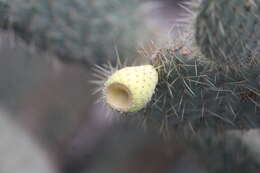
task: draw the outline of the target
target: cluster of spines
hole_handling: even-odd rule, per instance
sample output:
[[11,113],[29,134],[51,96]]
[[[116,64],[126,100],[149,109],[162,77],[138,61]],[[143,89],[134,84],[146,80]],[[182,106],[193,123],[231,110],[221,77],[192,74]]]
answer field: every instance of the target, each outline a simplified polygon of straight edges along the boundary
[[[229,71],[223,70],[223,63],[220,68],[210,64],[202,62],[200,58],[197,54],[183,53],[182,49],[163,49],[159,51],[152,63],[158,70],[160,79],[154,96],[150,104],[145,107],[142,111],[131,113],[133,117],[144,118],[143,123],[152,123],[152,126],[160,126],[163,130],[171,128],[180,130],[184,132],[186,127],[195,131],[201,128],[208,127],[210,128],[225,129],[237,128],[242,129],[246,128],[259,127],[260,121],[258,116],[260,113],[259,107],[260,103],[260,65],[258,64],[237,70],[232,68]],[[207,169],[212,169],[216,172],[232,171],[234,165],[234,169],[239,171],[243,170],[253,169],[258,168],[252,159],[247,160],[243,158],[249,158],[247,151],[241,150],[240,145],[235,145],[238,143],[223,142],[221,137],[219,144],[219,138],[213,134],[214,138],[204,139],[197,142],[197,147],[192,143],[193,152],[203,153],[206,159],[201,161],[204,162],[213,154],[209,151],[214,151],[214,156],[222,156],[219,158],[228,159],[234,162],[226,167],[220,164],[214,167],[215,160],[209,160]],[[236,157],[238,150],[241,154],[242,160]],[[247,169],[237,170],[243,166]],[[232,151],[234,146],[238,147]],[[223,158],[227,155],[231,157]],[[24,39],[31,38],[26,36]]]
[[197,14],[195,26],[196,31],[195,33],[196,41],[201,51],[205,56],[209,60],[216,66],[218,66],[226,70],[231,69],[239,71],[242,68],[259,63],[260,39],[260,34],[259,30],[260,24],[260,0],[228,0],[230,1],[222,0],[209,0],[203,2],[201,5],[201,10]]
[[[198,46],[193,45],[192,49],[187,43],[193,40],[185,40],[180,44],[174,45],[174,48],[158,50],[154,59],[153,57],[152,64],[158,69],[159,77],[159,81],[153,99],[149,105],[140,112],[133,113],[137,116],[129,116],[131,120],[133,117],[143,124],[153,127],[158,126],[164,130],[170,128],[183,130],[187,127],[193,131],[195,131],[205,127],[224,130],[227,129],[246,129],[259,127],[260,121],[258,116],[260,113],[260,71],[259,69],[260,65],[257,60],[259,51],[259,43],[258,32],[254,29],[258,27],[258,23],[250,23],[251,20],[257,20],[259,5],[249,2],[242,2],[238,8],[248,5],[254,5],[246,18],[241,13],[235,22],[244,19],[245,23],[244,31],[241,45],[247,46],[247,49],[240,50],[236,52],[229,52],[225,54],[219,50],[226,44],[219,45],[219,43],[214,46],[205,43],[201,44],[199,40],[206,39],[210,40],[214,42],[215,35],[209,32],[201,32],[203,20],[201,16],[205,15],[205,10],[211,12],[210,4],[214,4],[220,9],[225,11],[220,4],[224,5],[222,1],[210,0],[206,2],[203,1],[200,7],[189,4],[189,9],[196,8],[198,11],[191,14],[193,21],[188,23],[187,28],[195,30],[194,37],[196,36]],[[239,39],[235,30],[234,33],[226,34],[222,41],[225,42],[225,38],[230,36],[234,41]],[[217,22],[213,20],[227,20],[228,16],[220,18],[208,18],[204,23]],[[211,28],[210,26],[206,26],[209,31],[222,32],[219,27]],[[204,49],[214,49],[215,55],[205,53]],[[252,33],[255,37],[247,37],[251,26],[254,30]],[[244,55],[242,50],[247,50],[247,53],[254,52],[254,54]],[[202,50],[202,54],[196,50],[198,47]],[[235,5],[233,1],[227,5]],[[183,52],[186,48],[189,51]],[[232,53],[237,53],[234,57]],[[235,17],[231,14],[230,18]],[[190,27],[195,24],[194,28]],[[256,16],[252,17],[253,13]],[[209,15],[216,15],[214,13]],[[240,49],[236,47],[233,49]]]
[[217,68],[213,69],[210,63],[201,62],[198,56],[191,54],[183,54],[181,50],[165,49],[161,49],[157,54],[152,63],[158,69],[159,77],[159,81],[154,95],[152,100],[142,111],[133,113],[126,113],[131,115],[130,119],[134,118],[151,127],[159,127],[165,132],[170,129],[178,129],[182,131],[188,129],[195,131],[205,128],[211,128],[220,130],[229,129],[246,129],[259,127],[260,121],[259,117],[260,111],[259,105],[260,99],[259,93],[260,89],[259,79],[260,80],[259,72],[260,74],[259,66],[256,66],[241,70],[239,73],[235,71],[223,71]]

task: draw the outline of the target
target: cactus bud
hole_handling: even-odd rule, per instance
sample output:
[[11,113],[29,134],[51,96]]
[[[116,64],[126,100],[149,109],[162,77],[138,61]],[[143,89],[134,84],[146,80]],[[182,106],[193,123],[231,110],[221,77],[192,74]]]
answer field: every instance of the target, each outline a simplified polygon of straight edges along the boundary
[[106,103],[111,107],[116,110],[124,112],[132,112],[137,111],[143,108],[150,101],[155,89],[156,85],[158,81],[158,75],[156,69],[151,65],[145,65],[141,66],[126,67],[121,69],[117,71],[108,78],[104,85],[105,85],[103,92],[105,99]]

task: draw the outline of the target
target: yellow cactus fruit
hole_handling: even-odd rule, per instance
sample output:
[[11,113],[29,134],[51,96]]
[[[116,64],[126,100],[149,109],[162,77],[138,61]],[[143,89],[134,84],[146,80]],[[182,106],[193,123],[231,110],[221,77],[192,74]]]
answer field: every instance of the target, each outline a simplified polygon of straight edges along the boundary
[[144,65],[142,66],[138,66],[126,67],[121,69],[117,71],[109,77],[105,83],[104,94],[106,103],[111,107],[116,110],[124,112],[132,112],[137,111],[143,108],[150,101],[155,89],[156,85],[158,81],[158,73],[152,65]]

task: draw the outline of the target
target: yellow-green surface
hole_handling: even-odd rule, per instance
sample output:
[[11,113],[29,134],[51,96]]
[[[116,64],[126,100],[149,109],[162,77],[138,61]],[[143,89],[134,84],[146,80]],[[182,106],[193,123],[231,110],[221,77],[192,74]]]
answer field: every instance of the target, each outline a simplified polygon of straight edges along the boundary
[[137,66],[127,67],[121,69],[117,71],[112,75],[111,75],[105,83],[104,94],[106,102],[110,107],[119,111],[128,112],[132,112],[137,111],[143,108],[150,101],[155,89],[156,85],[158,81],[158,73],[152,65],[145,65],[141,66]]

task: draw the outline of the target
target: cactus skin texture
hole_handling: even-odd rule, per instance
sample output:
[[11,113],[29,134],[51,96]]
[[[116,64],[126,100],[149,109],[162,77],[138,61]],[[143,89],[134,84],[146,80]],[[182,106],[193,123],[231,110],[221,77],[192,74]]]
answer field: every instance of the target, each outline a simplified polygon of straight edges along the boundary
[[8,29],[13,30],[16,34],[22,38],[28,43],[32,43],[41,49],[53,53],[66,62],[73,62],[85,64],[93,63],[102,64],[104,59],[112,58],[116,56],[115,47],[119,50],[122,57],[134,56],[136,52],[136,46],[146,35],[143,31],[149,32],[138,12],[138,1],[116,0],[109,1],[103,0],[57,0],[53,1],[47,0],[7,0],[8,11]]
[[236,69],[242,66],[246,66],[260,60],[260,54],[259,56],[260,48],[260,0],[209,0],[202,3],[202,8],[197,17],[196,22],[196,33],[195,37],[197,42],[200,47],[201,51],[205,56],[213,61],[218,65],[225,67]]
[[126,112],[131,112],[139,110],[143,108],[150,101],[155,89],[156,85],[158,81],[158,75],[156,69],[151,65],[145,65],[141,66],[126,67],[115,72],[112,76],[108,77],[107,81],[105,83],[104,94],[106,102],[113,108],[119,111]]
[[259,109],[260,98],[259,94],[260,88],[260,66],[253,66],[249,68],[241,70],[240,72],[228,71],[217,69],[212,70],[211,64],[199,61],[192,55],[183,55],[171,49],[162,49],[154,60],[154,65],[161,68],[158,69],[159,75],[159,81],[153,99],[142,111],[129,114],[132,116],[125,116],[132,119],[133,117],[151,127],[160,127],[163,131],[171,129],[179,129],[184,132],[187,128],[193,131],[199,130],[202,128],[211,128],[220,130],[227,129],[242,129],[255,128],[260,126],[260,107]]

